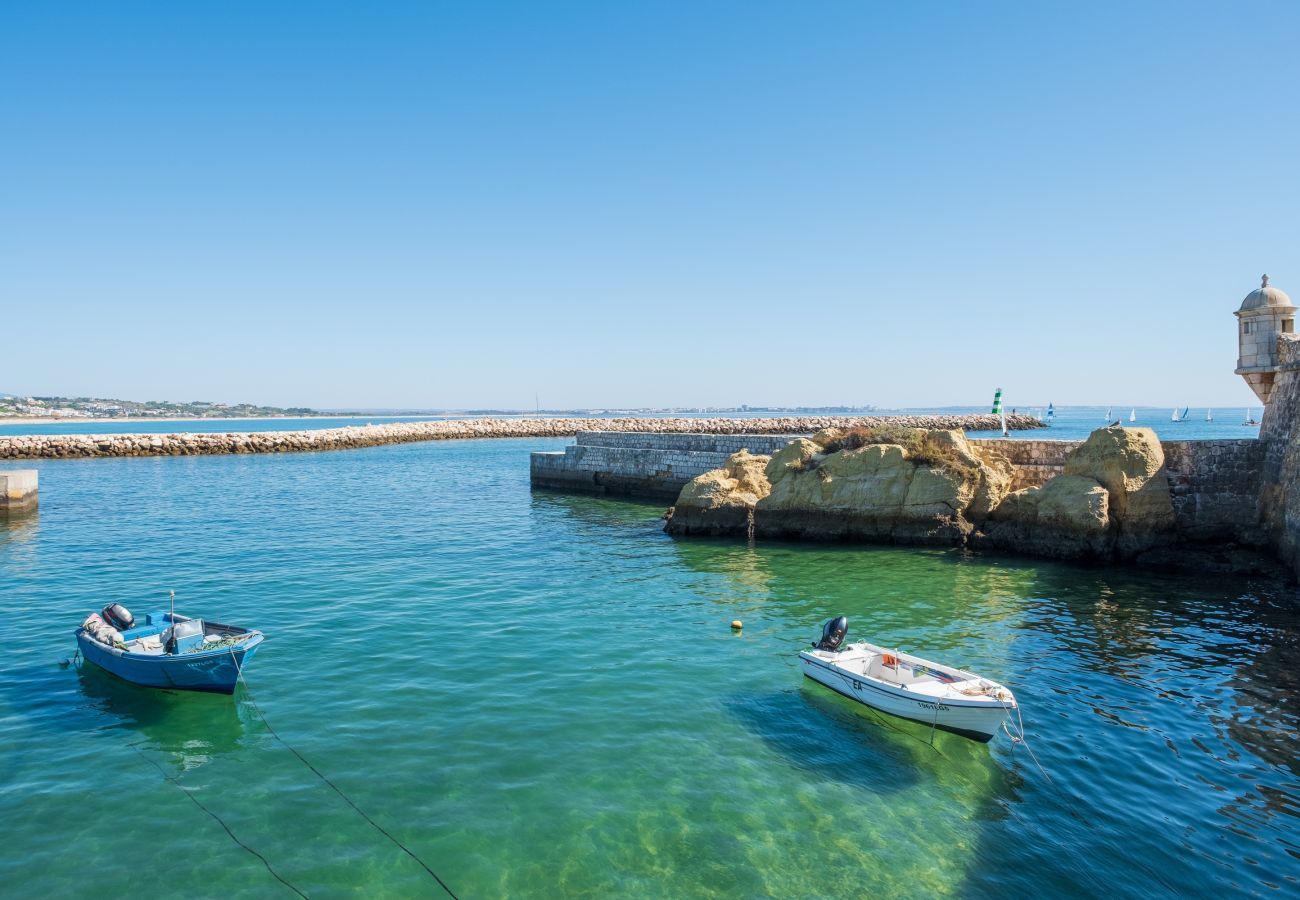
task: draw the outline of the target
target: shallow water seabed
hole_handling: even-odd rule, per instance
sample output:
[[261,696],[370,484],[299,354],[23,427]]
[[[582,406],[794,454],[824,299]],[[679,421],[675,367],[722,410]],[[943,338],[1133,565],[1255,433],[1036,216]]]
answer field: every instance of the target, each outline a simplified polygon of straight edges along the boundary
[[[1295,706],[1300,657],[1295,595],[1269,584],[967,555],[949,551],[673,539],[661,534],[660,506],[528,491],[528,452],[566,442],[489,440],[388,446],[346,453],[43,462],[40,512],[0,528],[0,584],[9,616],[0,686],[1,881],[19,897],[126,894],[165,857],[169,881],[194,897],[289,895],[286,889],[148,763],[156,760],[311,897],[406,896],[436,888],[419,867],[374,831],[269,735],[245,691],[232,698],[139,690],[94,669],[60,669],[81,618],[113,599],[143,614],[176,589],[178,610],[263,629],[270,636],[246,674],[256,701],[276,730],[465,896],[857,896],[866,891],[987,897],[1014,889],[1049,894],[1295,891],[1300,874],[1300,725]],[[796,657],[829,615],[849,615],[850,633],[984,673],[1016,690],[1032,746],[1051,781],[1003,737],[983,746],[912,723],[878,717],[800,676]]]

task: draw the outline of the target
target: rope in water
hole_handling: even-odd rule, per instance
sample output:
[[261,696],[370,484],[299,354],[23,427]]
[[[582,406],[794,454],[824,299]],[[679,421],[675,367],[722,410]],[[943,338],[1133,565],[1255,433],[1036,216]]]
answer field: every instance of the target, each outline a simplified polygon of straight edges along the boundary
[[1018,722],[1017,730],[1019,734],[1013,734],[1008,724],[1011,720],[1010,709],[1004,701],[1000,701],[1007,714],[1002,724],[1002,728],[1014,745],[1019,744],[1025,747],[1035,765],[1048,781],[1054,784],[1050,776],[1038,760],[1034,752],[1025,738],[1025,733],[1022,713],[1018,703],[1015,708]]
[[176,786],[184,795],[220,825],[234,842],[248,853],[260,860],[270,874],[287,887],[306,900],[309,900],[308,895],[277,872],[263,855],[238,838],[224,820],[202,802],[176,778],[165,770],[158,762],[146,755],[138,746],[129,745],[144,759],[156,768],[164,779]]
[[235,662],[239,680],[244,688],[246,697],[272,736],[287,749],[328,786],[368,823],[424,869],[453,900],[460,900],[440,876],[417,855],[363,811],[345,793],[292,746],[279,736],[258,705],[242,674],[242,668],[232,648],[231,655]]

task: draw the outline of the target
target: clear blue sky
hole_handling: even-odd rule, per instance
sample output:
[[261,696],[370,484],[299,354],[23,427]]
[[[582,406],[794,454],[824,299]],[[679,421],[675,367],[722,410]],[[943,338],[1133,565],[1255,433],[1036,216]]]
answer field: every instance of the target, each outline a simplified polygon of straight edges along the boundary
[[1264,271],[1300,301],[1300,3],[1280,3],[744,3],[6,3],[0,20],[0,391],[345,407],[496,407],[575,406],[875,403],[879,405],[983,404],[1000,384],[1010,405],[1089,403],[1244,406],[1254,398],[1235,375],[1235,308]]

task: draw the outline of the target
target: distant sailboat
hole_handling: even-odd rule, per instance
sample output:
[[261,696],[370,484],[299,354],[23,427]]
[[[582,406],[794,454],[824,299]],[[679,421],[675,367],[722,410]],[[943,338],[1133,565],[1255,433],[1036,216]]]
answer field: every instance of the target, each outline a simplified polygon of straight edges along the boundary
[[1254,419],[1249,408],[1246,411],[1245,418],[1242,425],[1249,426],[1253,426],[1260,425],[1258,421]]
[[1189,411],[1189,407],[1184,407],[1181,412],[1176,408],[1172,411],[1171,418],[1171,422],[1180,423],[1185,421]]
[[1108,407],[1105,415],[1104,420],[1109,423],[1109,422],[1113,421],[1112,416],[1112,408]]
[[1000,417],[1002,436],[1007,438],[1009,435],[1009,431],[1007,423],[1005,411],[1000,412]]
[[1207,422],[1213,422],[1212,410],[1211,409],[1207,409],[1205,420]]
[[1135,408],[1133,408],[1130,413],[1129,422],[1134,424],[1137,420]]
[[1055,414],[1054,405],[1049,402],[1046,414],[1046,423],[1049,427],[1054,423]]

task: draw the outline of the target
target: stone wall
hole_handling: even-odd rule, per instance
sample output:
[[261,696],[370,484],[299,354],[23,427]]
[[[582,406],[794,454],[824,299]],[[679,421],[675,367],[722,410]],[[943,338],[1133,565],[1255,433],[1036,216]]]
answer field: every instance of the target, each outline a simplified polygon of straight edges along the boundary
[[0,470],[0,514],[27,512],[36,508],[38,501],[38,472],[34,470]]
[[1041,485],[1053,476],[1062,472],[1065,458],[1070,451],[1081,445],[1083,441],[1073,440],[1016,440],[996,438],[992,439],[969,439],[972,445],[996,451],[1008,459],[1014,467],[1012,490]]
[[[23,459],[199,455],[320,451],[435,440],[481,438],[566,437],[597,427],[603,432],[645,432],[723,435],[760,434],[805,434],[832,427],[842,428],[885,423],[912,427],[977,429],[998,427],[994,416],[939,415],[886,417],[805,416],[755,419],[717,418],[656,418],[580,419],[540,418],[443,420],[280,432],[0,436],[0,459]],[[1042,427],[1035,419],[1022,415],[1007,418],[1009,426],[1019,429]]]
[[530,480],[534,487],[582,492],[642,497],[672,502],[688,482],[710,470],[721,467],[730,455],[742,449],[758,454],[771,454],[786,444],[792,435],[637,434],[592,431],[578,434],[575,444],[557,452],[533,452],[530,461]]
[[1260,516],[1261,477],[1267,446],[1257,438],[1228,440],[1162,441],[1162,445],[1179,536],[1193,542],[1230,541],[1255,546],[1266,544]]
[[1280,558],[1300,577],[1300,336],[1285,334],[1278,338],[1279,371],[1276,376],[1270,401],[1264,411],[1260,437],[1266,445],[1261,474],[1261,520],[1269,541]]

